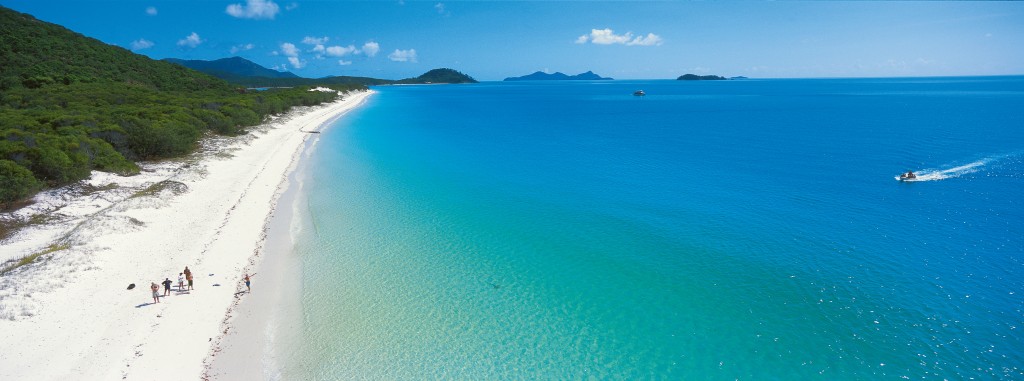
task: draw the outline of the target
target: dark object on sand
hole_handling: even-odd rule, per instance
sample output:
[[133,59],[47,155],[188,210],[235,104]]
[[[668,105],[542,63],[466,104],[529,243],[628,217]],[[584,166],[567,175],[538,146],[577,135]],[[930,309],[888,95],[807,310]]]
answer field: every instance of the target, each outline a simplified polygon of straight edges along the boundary
[[131,290],[135,288],[135,284],[133,283],[132,283],[127,286],[127,290]]

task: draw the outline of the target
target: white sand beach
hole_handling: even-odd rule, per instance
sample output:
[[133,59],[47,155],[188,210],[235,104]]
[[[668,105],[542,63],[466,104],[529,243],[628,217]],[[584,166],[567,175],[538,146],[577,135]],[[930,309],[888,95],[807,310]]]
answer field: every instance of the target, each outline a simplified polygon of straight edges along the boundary
[[267,253],[252,268],[252,291],[244,294],[233,307],[226,322],[228,330],[215,341],[215,349],[206,360],[203,378],[209,380],[284,380],[284,364],[288,362],[289,351],[301,335],[302,324],[301,295],[302,262],[295,249],[296,241],[294,236],[303,224],[300,208],[306,205],[301,178],[303,170],[300,168],[292,173],[287,191],[279,198],[275,212],[266,230],[267,234],[263,252]]
[[[267,230],[280,198],[289,187],[289,176],[317,130],[364,102],[371,92],[347,93],[343,100],[321,106],[298,108],[239,137],[212,137],[205,140],[200,150],[186,158],[156,163],[142,163],[143,173],[129,178],[94,171],[92,178],[75,185],[38,194],[33,205],[0,217],[35,222],[0,242],[0,262],[5,267],[25,256],[45,252],[34,262],[0,276],[0,380],[187,380],[207,378],[212,356],[218,353],[224,334],[232,330],[231,318],[240,300],[247,297],[242,277],[254,271],[264,255],[279,252],[267,248]],[[168,278],[175,283],[169,295],[154,304],[149,285]],[[281,273],[262,272],[253,277],[253,292],[269,291],[266,285]],[[194,274],[194,291],[178,290],[177,277],[187,265]],[[220,371],[218,379],[236,379],[235,375]],[[246,309],[272,308],[266,304],[254,303]]]

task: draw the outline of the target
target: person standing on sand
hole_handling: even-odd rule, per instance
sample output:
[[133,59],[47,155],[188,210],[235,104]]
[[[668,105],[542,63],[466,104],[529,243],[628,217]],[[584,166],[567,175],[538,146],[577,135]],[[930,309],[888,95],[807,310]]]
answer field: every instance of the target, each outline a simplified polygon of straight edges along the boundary
[[193,278],[191,270],[186,266],[184,270],[184,274],[186,279],[188,283],[188,290],[193,290]]
[[250,294],[251,292],[251,282],[250,277],[256,275],[255,273],[251,275],[247,273],[246,274],[244,277],[244,282],[247,288],[247,290]]
[[164,296],[168,296],[170,293],[172,282],[169,278],[164,278],[166,279],[162,283],[164,287]]
[[183,273],[179,273],[178,282],[178,287],[179,291],[183,291],[184,289],[184,283],[185,281]]
[[156,282],[151,282],[151,289],[154,302],[155,303],[159,303],[159,287]]

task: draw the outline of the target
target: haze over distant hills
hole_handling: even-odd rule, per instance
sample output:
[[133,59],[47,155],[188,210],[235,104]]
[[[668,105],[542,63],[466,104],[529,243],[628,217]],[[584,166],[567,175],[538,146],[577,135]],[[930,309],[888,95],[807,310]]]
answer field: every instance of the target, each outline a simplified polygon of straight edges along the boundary
[[504,79],[504,81],[544,80],[612,80],[613,78],[599,76],[591,71],[571,76],[565,74],[560,72],[550,73],[546,73],[539,71],[528,75],[517,77],[509,77]]
[[339,76],[329,76],[321,78],[308,78],[300,77],[290,72],[282,72],[270,69],[240,57],[232,57],[212,61],[198,60],[185,60],[170,58],[162,60],[190,68],[222,79],[232,83],[248,87],[282,87],[305,86],[334,85],[357,85],[418,84],[445,83],[451,84],[468,83],[477,83],[475,79],[454,69],[442,68],[430,70],[419,77],[394,80],[365,77]]
[[210,61],[202,60],[185,60],[173,58],[167,58],[163,60],[183,66],[212,75],[219,78],[227,80],[234,77],[256,77],[279,78],[297,78],[300,77],[290,72],[282,72],[266,68],[260,65],[241,57],[237,56]]

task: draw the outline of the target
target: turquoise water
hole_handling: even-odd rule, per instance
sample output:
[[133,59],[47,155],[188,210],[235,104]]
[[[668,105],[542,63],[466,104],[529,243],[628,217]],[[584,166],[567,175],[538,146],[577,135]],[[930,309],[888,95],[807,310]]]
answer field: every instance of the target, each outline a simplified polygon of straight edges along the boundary
[[[308,222],[297,247],[304,261],[302,334],[283,368],[285,379],[757,379],[1024,379],[1024,111],[1024,77],[980,78],[763,80],[693,82],[649,81],[486,83],[477,85],[380,87],[368,103],[325,132],[307,166]],[[893,177],[911,168],[928,181],[900,183]],[[630,95],[643,88],[647,97]]]

